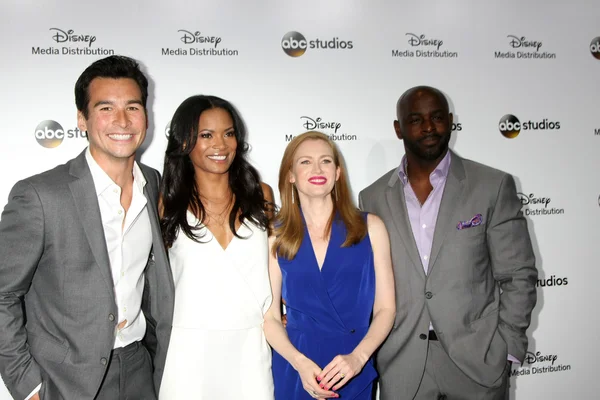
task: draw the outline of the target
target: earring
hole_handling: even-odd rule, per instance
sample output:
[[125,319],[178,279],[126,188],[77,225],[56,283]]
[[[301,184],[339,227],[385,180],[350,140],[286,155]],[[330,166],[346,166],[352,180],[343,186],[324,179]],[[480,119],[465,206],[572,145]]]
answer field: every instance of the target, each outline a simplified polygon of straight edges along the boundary
[[294,187],[293,182],[291,186],[292,196],[292,204],[296,203],[295,202],[294,196],[295,198],[294,191]]
[[337,184],[335,184],[334,187],[334,198],[337,202],[338,197]]

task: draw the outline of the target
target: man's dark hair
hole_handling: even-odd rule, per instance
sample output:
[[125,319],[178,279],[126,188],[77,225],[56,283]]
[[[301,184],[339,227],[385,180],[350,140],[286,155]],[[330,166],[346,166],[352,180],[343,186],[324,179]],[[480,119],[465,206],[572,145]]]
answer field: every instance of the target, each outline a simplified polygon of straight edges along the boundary
[[142,99],[142,104],[145,110],[148,93],[148,81],[146,77],[140,69],[138,62],[129,57],[116,55],[107,57],[96,61],[86,68],[77,81],[75,85],[75,100],[78,111],[82,112],[83,116],[88,119],[88,106],[90,98],[88,89],[92,80],[96,78],[111,78],[115,79],[122,78],[128,78],[132,79],[138,84],[141,94]]

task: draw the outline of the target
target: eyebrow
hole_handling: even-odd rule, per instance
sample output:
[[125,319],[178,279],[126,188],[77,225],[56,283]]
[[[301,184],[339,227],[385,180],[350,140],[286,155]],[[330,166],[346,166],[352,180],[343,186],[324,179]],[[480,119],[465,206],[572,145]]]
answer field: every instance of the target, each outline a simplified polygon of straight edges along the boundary
[[[299,154],[298,159],[303,158],[307,158],[312,159],[316,157],[305,155],[300,155]],[[328,157],[333,158],[333,155],[325,154],[327,155],[322,155],[317,157],[316,158],[325,158]]]
[[[215,131],[215,130],[207,128],[203,128],[205,129],[200,129],[199,132],[209,132],[214,133]],[[224,129],[223,131],[227,133],[231,131],[234,131],[235,133],[235,129],[232,125],[231,127]]]
[[[419,116],[424,115],[421,113],[416,112],[412,112],[408,114],[407,113],[406,117]],[[437,110],[433,110],[430,114],[444,113],[444,110],[442,109],[435,109]]]
[[[96,102],[93,107],[95,108],[96,107],[102,105],[114,105],[115,103],[114,101],[106,100],[103,100]],[[130,100],[125,104],[129,105],[134,104],[139,104],[137,105],[143,106],[141,100]]]

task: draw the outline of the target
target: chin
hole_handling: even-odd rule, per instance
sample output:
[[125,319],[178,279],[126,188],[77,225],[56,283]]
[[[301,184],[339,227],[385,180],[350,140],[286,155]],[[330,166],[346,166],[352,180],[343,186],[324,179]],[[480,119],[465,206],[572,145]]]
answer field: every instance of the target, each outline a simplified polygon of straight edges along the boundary
[[440,149],[431,149],[422,151],[421,154],[422,158],[428,160],[432,161],[437,159],[443,156],[447,149],[448,148],[442,148]]

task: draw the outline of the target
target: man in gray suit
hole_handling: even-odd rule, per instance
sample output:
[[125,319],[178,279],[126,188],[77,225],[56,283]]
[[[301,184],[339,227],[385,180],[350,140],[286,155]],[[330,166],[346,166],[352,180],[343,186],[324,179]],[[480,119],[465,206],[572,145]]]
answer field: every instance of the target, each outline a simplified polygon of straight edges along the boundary
[[425,399],[503,399],[507,396],[510,363],[523,361],[527,346],[526,331],[536,299],[537,272],[526,221],[523,216],[512,176],[478,163],[461,158],[448,148],[452,123],[447,100],[439,90],[423,86],[410,89],[401,96],[397,104],[396,134],[404,143],[405,155],[399,167],[387,173],[359,194],[361,208],[378,215],[385,221],[390,237],[396,285],[397,313],[393,330],[377,354],[382,400]]
[[89,147],[74,159],[49,171],[20,181],[13,187],[0,222],[0,373],[14,399],[131,399],[147,400],[156,398],[164,364],[173,309],[173,283],[161,235],[157,212],[159,172],[135,161],[135,153],[145,138],[147,126],[146,102],[148,81],[134,60],[120,56],[112,56],[92,63],[80,76],[75,87],[78,127],[88,135]]

